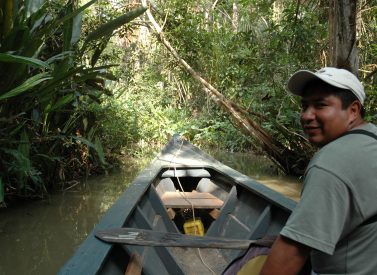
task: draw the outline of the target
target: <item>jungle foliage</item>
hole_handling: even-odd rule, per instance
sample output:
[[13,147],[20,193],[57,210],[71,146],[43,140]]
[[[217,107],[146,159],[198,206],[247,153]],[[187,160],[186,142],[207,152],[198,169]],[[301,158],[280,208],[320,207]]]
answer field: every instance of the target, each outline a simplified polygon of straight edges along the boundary
[[[298,117],[300,106],[298,99],[287,92],[285,85],[289,76],[297,70],[304,68],[312,70],[329,65],[328,50],[329,45],[328,30],[328,21],[329,1],[254,1],[250,0],[236,1],[172,1],[153,1],[152,11],[163,28],[164,34],[179,54],[196,71],[228,98],[247,109],[252,117],[272,135],[288,148],[304,151],[302,155],[310,155],[301,139],[302,134]],[[241,134],[233,125],[234,121],[230,120],[228,114],[218,109],[216,105],[203,91],[203,87],[192,79],[179,65],[166,49],[151,36],[147,42],[141,42],[141,38],[132,40],[132,56],[124,66],[129,66],[127,78],[122,78],[127,84],[122,96],[127,99],[138,97],[137,118],[150,123],[140,123],[138,129],[141,137],[156,142],[161,138],[163,143],[170,132],[178,131],[197,144],[204,144],[232,150],[251,149],[258,143]],[[369,121],[376,122],[376,89],[374,73],[376,72],[376,1],[359,1],[358,10],[358,39],[357,43],[360,59],[359,76],[366,87],[369,99],[367,105]],[[159,133],[154,132],[151,140],[147,129],[158,125]]]
[[[179,133],[198,145],[230,150],[261,150],[252,138],[245,136],[234,126],[234,122],[203,91],[201,85],[194,81],[151,33],[145,16],[137,17],[145,11],[136,0],[123,1],[33,0],[5,0],[0,5],[0,204],[6,195],[29,196],[44,196],[47,190],[59,184],[67,186],[78,178],[103,169],[120,154],[139,154],[155,145],[164,144],[172,134]],[[225,96],[246,109],[253,118],[284,145],[293,148],[293,138],[301,135],[298,117],[299,101],[285,90],[286,81],[292,73],[301,68],[313,70],[328,64],[328,1],[321,0],[307,1],[234,0],[212,1],[177,0],[165,1],[155,0],[152,10],[172,45],[189,64]],[[377,62],[377,1],[360,0],[358,6],[358,24],[359,76],[368,91],[367,120],[377,122],[377,87],[376,82]]]
[[116,80],[110,69],[115,65],[98,61],[108,39],[115,30],[142,14],[146,8],[136,8],[128,11],[117,17],[109,18],[86,32],[82,32],[82,20],[87,10],[96,0],[89,1],[79,7],[79,1],[72,0],[66,1],[29,1],[7,0],[0,3],[0,155],[0,205],[6,196],[29,197],[44,197],[51,188],[60,184],[67,184],[98,169],[103,169],[107,164],[101,140],[92,117],[91,106],[100,104],[102,96],[112,94],[105,86],[105,80]]

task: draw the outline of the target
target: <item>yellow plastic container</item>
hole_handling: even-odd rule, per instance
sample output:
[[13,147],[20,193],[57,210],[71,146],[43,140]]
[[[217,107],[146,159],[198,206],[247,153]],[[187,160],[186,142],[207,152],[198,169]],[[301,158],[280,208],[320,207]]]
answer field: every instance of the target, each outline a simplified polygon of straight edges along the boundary
[[196,221],[191,220],[184,223],[183,228],[184,226],[184,233],[187,235],[193,235],[204,236],[204,227],[202,221],[199,219],[194,220]]

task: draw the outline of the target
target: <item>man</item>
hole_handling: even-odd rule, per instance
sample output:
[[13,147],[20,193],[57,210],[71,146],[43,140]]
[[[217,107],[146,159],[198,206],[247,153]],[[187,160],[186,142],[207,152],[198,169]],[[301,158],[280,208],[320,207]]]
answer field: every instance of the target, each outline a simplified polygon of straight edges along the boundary
[[314,272],[318,274],[377,274],[377,224],[374,220],[377,213],[377,127],[363,120],[365,95],[363,86],[353,74],[345,70],[327,67],[314,73],[309,71],[299,71],[292,76],[288,83],[288,89],[294,94],[301,96],[302,108],[300,118],[303,129],[310,142],[318,146],[319,150],[311,160],[305,173],[304,184],[301,199],[273,246],[272,250],[260,274],[297,274],[309,258]]

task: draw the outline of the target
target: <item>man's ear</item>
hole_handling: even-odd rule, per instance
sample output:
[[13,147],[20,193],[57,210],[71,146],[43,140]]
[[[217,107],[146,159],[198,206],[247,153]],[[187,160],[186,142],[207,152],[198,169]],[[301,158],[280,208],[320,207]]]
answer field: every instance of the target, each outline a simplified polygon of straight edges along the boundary
[[356,119],[361,117],[361,111],[362,107],[360,102],[357,100],[356,100],[352,102],[348,108],[350,115],[351,122],[355,121]]

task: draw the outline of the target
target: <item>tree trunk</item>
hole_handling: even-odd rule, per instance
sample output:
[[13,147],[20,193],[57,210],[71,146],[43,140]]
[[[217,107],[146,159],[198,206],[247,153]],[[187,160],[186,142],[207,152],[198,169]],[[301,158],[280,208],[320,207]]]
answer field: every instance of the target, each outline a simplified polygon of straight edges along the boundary
[[[308,143],[301,139],[302,143],[300,143],[301,150],[296,151],[283,145],[280,141],[271,135],[257,123],[248,116],[249,112],[240,106],[228,99],[214,87],[197,73],[185,60],[181,58],[177,52],[165,37],[160,26],[155,20],[149,9],[145,12],[153,26],[158,38],[187,72],[195,79],[203,85],[203,89],[209,97],[229,114],[237,126],[245,135],[253,137],[259,143],[261,148],[269,157],[273,161],[288,175],[302,175],[305,169],[310,156],[312,152],[310,145]],[[142,4],[146,7],[146,0],[141,0]]]
[[346,0],[342,1],[334,0],[330,0],[329,19],[329,46],[330,66],[346,69],[357,75],[358,67],[358,59],[356,43],[356,0]]
[[237,3],[237,1],[235,1],[233,2],[233,6],[232,23],[233,31],[236,32],[238,31],[239,13]]

